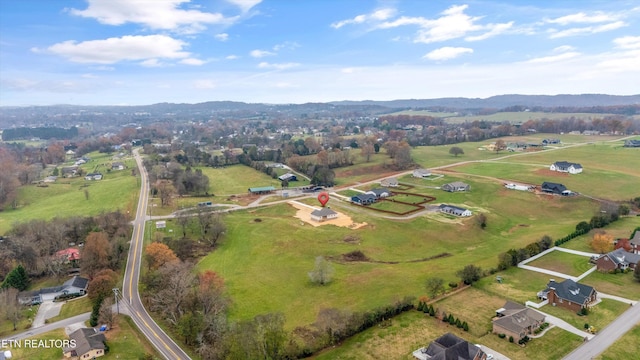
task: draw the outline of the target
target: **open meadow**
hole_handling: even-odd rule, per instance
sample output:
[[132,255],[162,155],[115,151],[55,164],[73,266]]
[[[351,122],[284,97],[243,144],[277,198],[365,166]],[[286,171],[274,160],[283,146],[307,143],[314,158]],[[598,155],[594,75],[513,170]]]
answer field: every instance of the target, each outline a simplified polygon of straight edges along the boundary
[[[17,209],[7,209],[0,214],[0,234],[4,233],[10,229],[13,223],[28,221],[34,219],[49,220],[55,217],[65,217],[95,215],[105,212],[119,210],[123,212],[133,212],[137,204],[140,183],[139,176],[132,176],[130,168],[120,171],[110,170],[111,156],[106,154],[89,153],[90,161],[80,166],[84,173],[95,172],[101,172],[104,176],[102,180],[87,181],[81,176],[70,178],[59,177],[55,183],[43,184],[48,186],[40,186],[32,184],[21,186],[19,190],[19,205]],[[124,162],[131,168],[134,167],[132,159]]]

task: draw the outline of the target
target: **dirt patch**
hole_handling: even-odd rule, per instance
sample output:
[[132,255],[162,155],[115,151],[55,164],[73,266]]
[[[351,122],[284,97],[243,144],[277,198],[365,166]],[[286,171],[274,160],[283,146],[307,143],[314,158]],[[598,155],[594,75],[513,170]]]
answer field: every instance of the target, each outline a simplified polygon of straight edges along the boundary
[[360,243],[360,239],[358,236],[346,235],[343,240],[345,243],[352,244],[358,244]]
[[357,229],[367,225],[367,223],[356,223],[348,216],[342,213],[335,211],[339,216],[335,219],[328,220],[320,222],[311,219],[311,212],[318,209],[314,207],[302,204],[298,202],[290,201],[292,202],[287,203],[297,209],[295,217],[306,223],[311,225],[315,227],[326,225],[333,225],[343,227],[347,227],[351,229]]
[[369,261],[369,259],[363,252],[359,250],[356,250],[342,255],[342,259],[345,261],[349,262],[358,261]]

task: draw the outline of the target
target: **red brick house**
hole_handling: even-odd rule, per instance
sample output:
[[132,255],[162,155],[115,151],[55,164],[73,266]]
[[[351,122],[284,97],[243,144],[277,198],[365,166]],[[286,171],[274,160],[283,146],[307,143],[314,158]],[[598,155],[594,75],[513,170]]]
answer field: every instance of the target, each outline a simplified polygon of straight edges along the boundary
[[640,260],[640,254],[637,254],[625,251],[622,247],[599,257],[596,261],[596,266],[599,271],[604,271],[608,272],[617,269],[622,270],[631,269],[635,269],[636,265]]
[[526,336],[534,334],[534,331],[540,327],[545,322],[545,316],[538,312],[523,305],[509,301],[507,301],[504,306],[496,311],[496,318],[492,319],[493,333],[500,334],[504,334],[507,336],[512,336],[517,342]]
[[547,285],[546,289],[539,292],[538,297],[544,300],[547,300],[550,305],[562,307],[577,312],[584,308],[588,308],[594,304],[597,300],[597,292],[593,287],[575,282],[575,281],[568,279],[560,283],[555,282],[552,278]]

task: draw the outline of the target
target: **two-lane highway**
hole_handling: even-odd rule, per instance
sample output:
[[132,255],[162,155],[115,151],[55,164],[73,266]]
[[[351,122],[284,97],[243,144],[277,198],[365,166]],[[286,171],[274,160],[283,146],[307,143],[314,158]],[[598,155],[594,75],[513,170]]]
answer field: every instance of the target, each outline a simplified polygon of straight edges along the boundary
[[188,355],[160,328],[150,316],[144,307],[141,301],[138,290],[138,286],[144,241],[145,227],[147,207],[149,192],[149,186],[147,174],[137,148],[134,152],[134,156],[139,170],[141,183],[140,195],[135,219],[133,223],[133,230],[125,274],[123,284],[123,299],[129,303],[131,312],[130,316],[139,329],[164,358],[169,360],[190,359]]

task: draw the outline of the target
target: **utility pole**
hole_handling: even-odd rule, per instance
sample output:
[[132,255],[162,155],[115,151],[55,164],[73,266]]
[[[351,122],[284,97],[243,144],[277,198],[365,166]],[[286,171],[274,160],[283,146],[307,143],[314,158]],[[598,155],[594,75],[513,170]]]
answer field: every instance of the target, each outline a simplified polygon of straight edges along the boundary
[[119,315],[119,310],[118,297],[118,293],[119,289],[118,288],[114,288],[112,289],[114,293],[115,302],[117,310],[117,314]]

